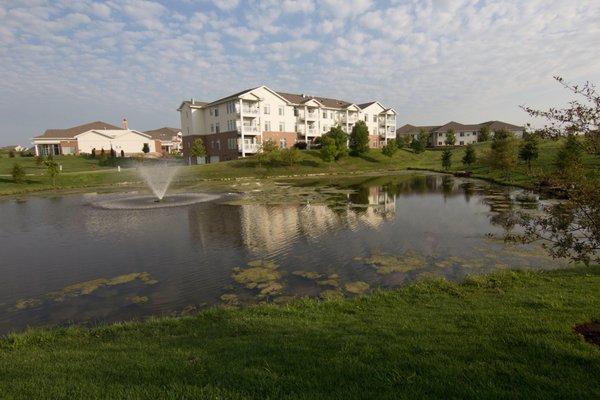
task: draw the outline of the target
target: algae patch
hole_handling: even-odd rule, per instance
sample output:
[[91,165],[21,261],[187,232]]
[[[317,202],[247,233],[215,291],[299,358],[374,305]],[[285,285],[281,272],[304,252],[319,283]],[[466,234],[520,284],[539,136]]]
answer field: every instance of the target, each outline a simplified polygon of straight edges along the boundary
[[259,289],[258,297],[260,298],[277,295],[282,293],[283,289],[283,284],[279,282],[281,275],[278,271],[278,267],[275,263],[256,260],[248,263],[247,267],[243,268],[234,268],[232,277],[234,281],[248,289]]
[[426,264],[425,259],[411,252],[405,252],[402,256],[386,255],[374,255],[369,258],[357,258],[358,261],[361,261],[376,268],[377,273],[384,275],[396,272],[407,272],[419,269],[425,267]]
[[349,282],[344,285],[345,290],[349,293],[354,294],[362,294],[366,292],[370,287],[371,286],[367,283],[362,281],[358,281],[354,282]]

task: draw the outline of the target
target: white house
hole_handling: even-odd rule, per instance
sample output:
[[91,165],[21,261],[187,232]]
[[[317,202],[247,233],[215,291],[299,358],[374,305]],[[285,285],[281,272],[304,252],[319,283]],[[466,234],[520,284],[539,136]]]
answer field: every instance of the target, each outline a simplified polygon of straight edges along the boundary
[[156,141],[149,135],[138,131],[127,129],[120,129],[118,130],[90,130],[75,136],[77,141],[78,151],[81,154],[91,154],[93,149],[97,152],[103,149],[106,151],[115,150],[117,154],[125,153],[127,155],[138,154],[143,153],[144,146],[147,145],[150,153],[156,153],[160,152],[160,141],[158,144],[158,151]]

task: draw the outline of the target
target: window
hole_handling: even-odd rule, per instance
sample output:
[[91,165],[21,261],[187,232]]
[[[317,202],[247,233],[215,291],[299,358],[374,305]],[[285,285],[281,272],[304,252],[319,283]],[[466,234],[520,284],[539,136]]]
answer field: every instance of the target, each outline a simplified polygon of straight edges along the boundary
[[444,143],[440,141],[438,143],[439,147],[440,146]]
[[460,141],[460,143],[459,141],[460,145],[464,145],[464,141]]
[[325,120],[327,117],[327,111],[323,111],[322,114],[322,116]]
[[322,129],[323,127],[323,132],[327,132],[328,130],[328,126],[327,125],[323,125]]
[[374,114],[373,117],[373,122],[377,122],[377,115]]
[[214,150],[215,145],[214,140],[211,140],[211,148],[213,148]]
[[187,129],[187,133],[189,136],[190,132],[189,127],[185,128]]
[[271,128],[270,121],[265,121],[265,131],[271,131]]
[[219,125],[219,123],[216,123],[215,126],[215,132],[218,133],[220,132]]
[[460,137],[464,137],[464,132],[460,132]]
[[214,133],[214,126],[211,122],[210,129],[211,133]]
[[220,144],[220,140],[218,140],[216,141],[217,147],[217,148],[219,151],[221,147]]
[[214,108],[214,112],[213,113],[216,118],[219,114],[218,113],[218,108]]
[[330,119],[333,119],[334,117],[334,113],[332,112],[330,112]]
[[237,148],[237,139],[235,138],[229,138],[228,141],[228,146],[230,150],[236,150]]
[[280,148],[282,149],[286,148],[286,139],[284,138],[280,138],[279,145]]
[[284,116],[284,106],[279,106],[278,108],[278,112],[279,116]]
[[368,122],[368,116],[369,115],[365,114],[364,119],[365,122]]
[[299,112],[298,108],[294,108],[294,116],[297,117],[299,116]]
[[280,122],[279,125],[279,130],[280,132],[284,132],[285,130],[285,124],[282,122]]
[[264,113],[265,115],[269,115],[270,113],[270,104],[269,106],[268,104],[264,106]]

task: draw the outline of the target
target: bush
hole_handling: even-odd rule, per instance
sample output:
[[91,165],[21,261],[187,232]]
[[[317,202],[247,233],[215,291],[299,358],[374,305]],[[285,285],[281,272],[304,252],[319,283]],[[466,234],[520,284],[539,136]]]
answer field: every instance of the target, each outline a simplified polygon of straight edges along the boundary
[[450,169],[452,161],[451,159],[452,157],[452,152],[449,150],[451,149],[445,149],[442,153],[441,159],[443,168],[446,170],[446,171]]
[[145,154],[149,153],[150,151],[149,145],[148,143],[144,143],[142,148],[142,152]]
[[92,157],[90,158],[95,158],[96,156],[96,149],[94,148],[92,148],[90,156]]
[[505,178],[506,178],[510,175],[510,171],[515,167],[517,157],[514,137],[510,133],[505,130],[498,130],[492,139],[491,149],[488,158],[488,162],[492,168],[497,169],[502,171]]
[[471,165],[475,163],[476,161],[476,155],[475,150],[472,144],[468,144],[465,149],[465,153],[462,159],[462,163],[466,166],[469,171],[471,166]]
[[285,164],[292,166],[296,163],[298,162],[300,156],[299,151],[297,148],[293,147],[291,148],[286,148],[281,150],[280,153],[281,161]]
[[15,163],[12,169],[11,174],[13,179],[15,183],[19,184],[23,182],[25,177],[25,170],[20,164],[16,163]]
[[582,160],[582,155],[583,151],[577,138],[575,135],[569,135],[561,148],[557,154],[555,163],[559,173],[564,176],[576,175],[580,172]]
[[299,141],[294,144],[294,148],[301,150],[305,150],[307,147],[307,142],[303,141]]
[[421,129],[419,134],[413,138],[410,146],[412,149],[416,154],[423,153],[425,150],[427,146],[429,138],[429,134],[426,130],[422,129]]
[[321,141],[321,145],[320,154],[324,161],[329,162],[336,160],[337,151],[337,147],[335,141],[331,137],[323,136]]
[[13,150],[9,150],[8,154],[9,158],[15,158],[15,151]]
[[387,156],[391,157],[395,154],[398,149],[397,143],[395,139],[389,139],[387,143],[382,149],[382,153]]
[[[322,137],[321,140],[322,147],[325,146],[325,142],[324,138],[328,137],[332,139],[335,146],[334,157],[336,161],[348,155],[348,148],[347,144],[348,140],[348,137],[339,125],[331,128],[329,132]],[[331,143],[328,142],[327,145],[331,146]]]
[[350,136],[350,151],[352,155],[357,156],[363,155],[369,151],[369,133],[367,125],[364,121],[360,120],[361,121],[357,121],[352,129]]
[[125,156],[124,150],[121,150],[120,153],[121,158],[124,158]]

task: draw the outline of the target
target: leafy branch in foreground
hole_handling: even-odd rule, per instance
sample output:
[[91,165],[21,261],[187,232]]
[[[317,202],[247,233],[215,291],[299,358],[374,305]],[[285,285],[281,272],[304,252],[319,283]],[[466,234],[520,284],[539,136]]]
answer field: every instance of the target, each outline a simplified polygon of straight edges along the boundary
[[592,154],[600,156],[600,95],[597,91],[595,85],[589,82],[582,85],[573,85],[566,83],[562,77],[556,76],[553,78],[564,87],[582,100],[572,100],[567,108],[560,109],[552,107],[545,111],[536,109],[526,106],[520,107],[531,116],[537,118],[543,118],[549,121],[549,124],[539,131],[542,137],[556,139],[578,133],[586,138],[584,146],[585,150]]

